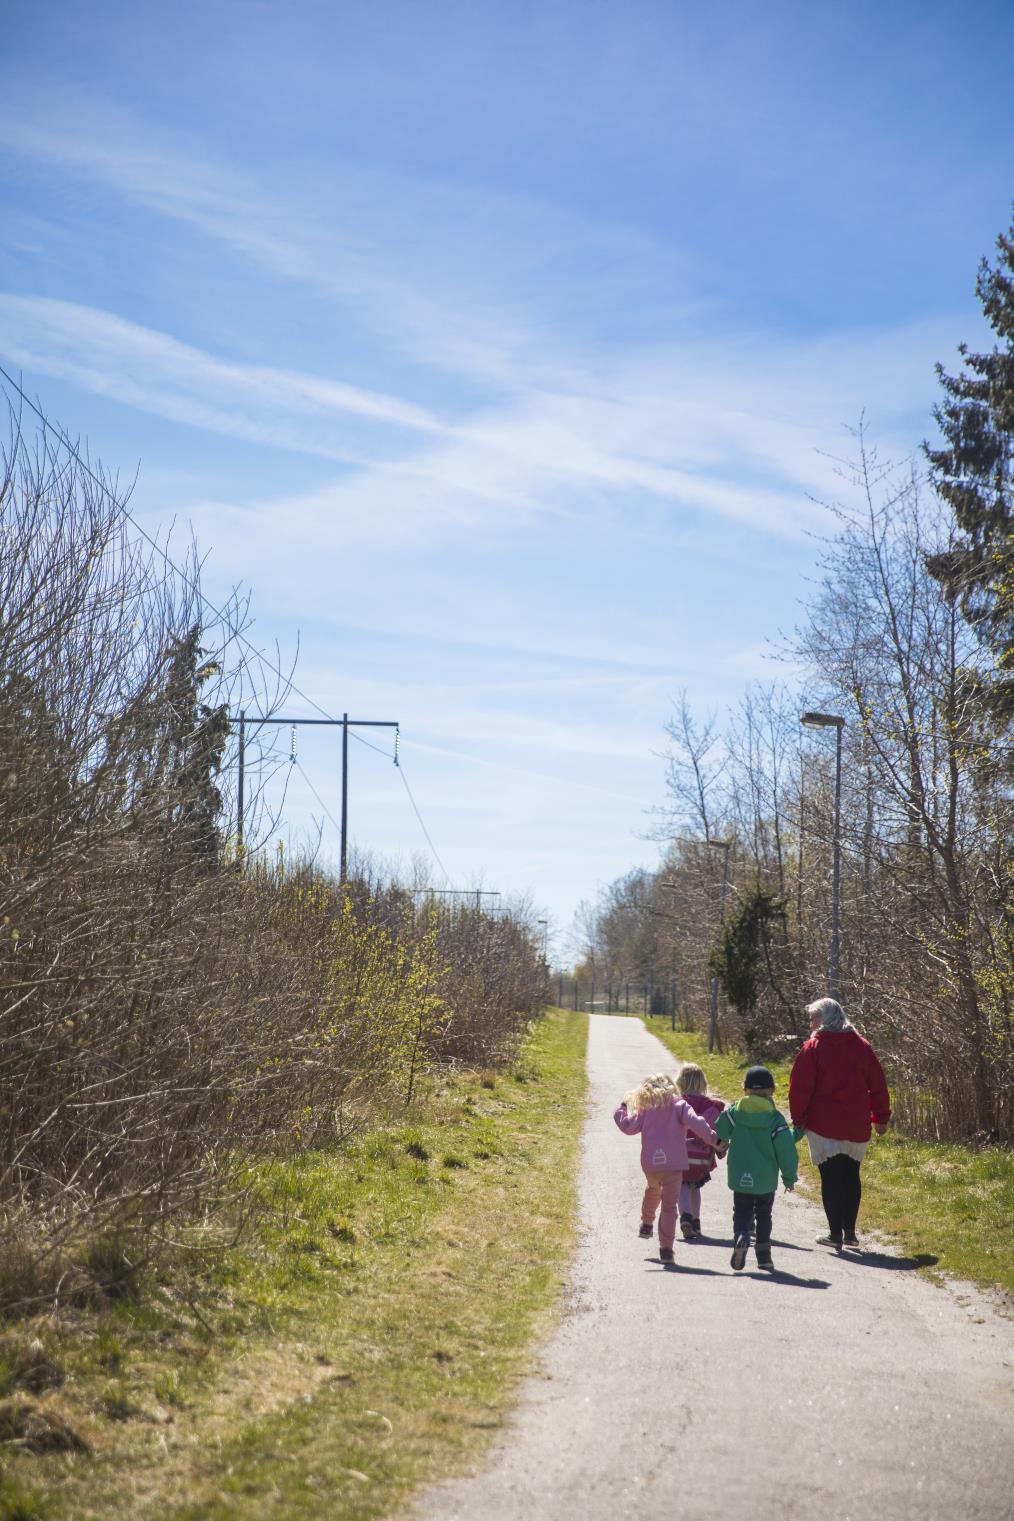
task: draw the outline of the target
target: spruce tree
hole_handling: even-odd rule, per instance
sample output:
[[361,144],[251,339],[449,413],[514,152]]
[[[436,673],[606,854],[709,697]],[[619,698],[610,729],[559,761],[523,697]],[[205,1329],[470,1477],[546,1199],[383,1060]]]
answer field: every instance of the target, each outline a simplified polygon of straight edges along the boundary
[[989,353],[970,353],[966,344],[958,346],[965,367],[959,375],[949,375],[939,363],[936,370],[946,398],[933,411],[945,442],[939,449],[924,444],[935,489],[952,510],[960,535],[952,546],[928,561],[929,569],[975,628],[989,657],[987,666],[979,673],[980,694],[991,713],[1004,727],[1014,719],[1014,217],[1010,230],[997,238],[998,257],[994,266],[982,259],[975,289],[998,343]]

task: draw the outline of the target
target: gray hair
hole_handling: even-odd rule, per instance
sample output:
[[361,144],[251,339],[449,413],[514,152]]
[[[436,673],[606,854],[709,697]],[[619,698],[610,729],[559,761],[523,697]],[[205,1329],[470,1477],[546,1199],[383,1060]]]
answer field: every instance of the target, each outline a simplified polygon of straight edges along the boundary
[[841,1005],[835,1000],[829,997],[820,998],[806,1007],[807,1016],[819,1018],[821,1028],[833,1032],[840,1032],[854,1028],[847,1019]]

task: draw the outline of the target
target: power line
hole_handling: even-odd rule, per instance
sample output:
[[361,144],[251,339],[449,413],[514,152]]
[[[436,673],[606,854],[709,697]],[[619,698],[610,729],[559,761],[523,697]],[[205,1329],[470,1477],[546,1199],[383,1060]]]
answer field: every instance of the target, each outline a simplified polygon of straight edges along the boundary
[[[0,365],[0,374],[17,393],[30,411],[34,412],[41,424],[55,434],[62,446],[78,463],[87,476],[97,485],[104,496],[112,497],[112,502],[116,503],[117,508],[126,520],[154,550],[169,570],[178,575],[183,584],[199,596],[204,607],[211,611],[222,624],[228,628],[228,621],[227,614],[210,599],[201,588],[201,584],[197,583],[169,557],[166,550],[137,520],[126,505],[109,486],[109,482],[102,479],[93,469],[86,459],[82,458],[81,451],[73,444],[59,425],[50,421],[27,393],[17,380]],[[282,671],[259,649],[254,645],[238,630],[234,630],[232,636],[241,647],[246,649],[265,665],[286,687],[287,691],[295,692],[296,697],[300,697],[327,720],[338,725],[341,719],[337,719],[316,701],[297,686],[293,680]],[[395,738],[394,762],[397,767],[414,812],[433,857],[447,880],[450,881],[450,874],[436,851],[436,846],[430,838],[429,830],[423,822],[423,818],[412,794],[398,755],[398,744]],[[293,764],[298,765],[318,801],[333,825],[334,821],[306,773],[293,756]],[[370,750],[374,750],[386,757],[388,751],[380,749],[379,745],[375,745],[353,732],[353,738]],[[289,787],[289,780],[286,776],[286,786],[283,793],[283,807]],[[292,774],[292,764],[288,771]]]
[[364,739],[352,730],[350,730],[350,737],[354,739],[359,743],[381,755],[386,759],[394,759],[396,765],[400,765],[400,760],[397,748],[397,739],[395,753],[393,757],[390,753],[382,749],[371,742]]
[[[135,518],[125,503],[91,467],[61,428],[47,417],[25,392],[20,384],[0,364],[0,374],[13,388],[45,427],[53,433],[82,469],[106,496],[110,496],[121,514],[162,559],[162,560],[220,621],[228,627],[228,616],[208,598],[198,583],[192,580],[159,543]],[[333,717],[320,704],[306,694],[261,651],[256,648],[239,630],[235,630],[231,637],[259,660],[293,692],[327,718]]]
[[423,821],[405,775],[403,763],[399,765],[399,773],[412,807],[422,831],[426,839],[432,854],[444,875],[445,881],[450,882],[450,875],[439,856]]
[[340,832],[340,824],[336,821],[299,760],[295,758],[294,763],[315,798],[333,827]]

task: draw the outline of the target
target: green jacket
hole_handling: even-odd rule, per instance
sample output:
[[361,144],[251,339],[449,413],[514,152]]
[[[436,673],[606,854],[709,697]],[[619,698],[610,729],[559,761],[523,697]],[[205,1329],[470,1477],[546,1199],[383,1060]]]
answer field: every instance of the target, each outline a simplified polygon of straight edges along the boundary
[[786,1186],[794,1184],[799,1173],[794,1130],[767,1096],[748,1094],[718,1115],[714,1123],[715,1130],[722,1141],[728,1142],[728,1186],[735,1191],[756,1194],[769,1194],[777,1189],[779,1171]]

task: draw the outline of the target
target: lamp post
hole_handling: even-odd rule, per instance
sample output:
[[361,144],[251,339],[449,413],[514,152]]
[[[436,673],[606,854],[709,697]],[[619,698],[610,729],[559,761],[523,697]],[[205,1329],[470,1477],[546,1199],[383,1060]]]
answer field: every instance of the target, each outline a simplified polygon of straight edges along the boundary
[[841,790],[842,734],[845,722],[844,716],[808,711],[800,715],[800,721],[804,726],[814,728],[834,728],[836,732],[836,753],[832,890],[832,922],[830,960],[828,980],[829,995],[837,1000],[839,979],[840,843],[840,810]]
[[[732,842],[708,839],[706,843],[712,848],[723,850],[723,874],[720,904],[720,928],[724,921],[724,915],[729,872],[729,854]],[[717,1032],[718,992],[718,979],[713,976],[710,983],[710,1009],[708,1039],[708,1053],[714,1050]]]
[[548,966],[548,920],[544,918],[539,918],[536,922],[543,927],[542,932],[542,959]]
[[[670,1010],[671,1028],[674,1032],[676,1028],[676,963],[677,955],[676,951],[675,930],[673,936],[671,951],[670,980]],[[680,922],[677,916],[660,910],[649,908],[648,912],[654,917],[665,919],[675,925]]]

